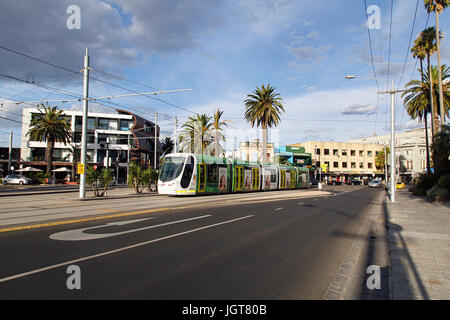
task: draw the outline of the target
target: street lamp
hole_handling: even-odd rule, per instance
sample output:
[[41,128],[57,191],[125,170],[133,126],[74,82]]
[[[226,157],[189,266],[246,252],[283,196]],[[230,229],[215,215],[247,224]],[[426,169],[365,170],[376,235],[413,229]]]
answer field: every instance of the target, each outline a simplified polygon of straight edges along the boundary
[[[391,81],[391,91],[379,92],[377,93],[382,94],[389,93],[391,96],[391,165],[390,184],[391,182],[390,189],[390,199],[393,204],[395,201],[395,93],[406,91],[404,90],[394,90],[394,80],[388,79],[381,79],[379,80]],[[347,79],[354,79],[357,77],[353,75],[348,75],[344,77]],[[358,78],[373,80],[377,81],[377,79],[369,77],[360,77]]]

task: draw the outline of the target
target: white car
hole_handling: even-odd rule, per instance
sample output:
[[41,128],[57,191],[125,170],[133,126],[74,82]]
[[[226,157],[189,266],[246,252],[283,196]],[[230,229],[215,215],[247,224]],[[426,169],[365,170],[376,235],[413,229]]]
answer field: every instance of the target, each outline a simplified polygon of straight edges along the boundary
[[369,182],[368,186],[374,188],[381,188],[383,187],[383,183],[379,180],[373,180]]
[[12,174],[8,175],[3,179],[3,184],[17,184],[21,185],[28,184],[32,184],[32,182],[33,180],[26,177],[22,175]]

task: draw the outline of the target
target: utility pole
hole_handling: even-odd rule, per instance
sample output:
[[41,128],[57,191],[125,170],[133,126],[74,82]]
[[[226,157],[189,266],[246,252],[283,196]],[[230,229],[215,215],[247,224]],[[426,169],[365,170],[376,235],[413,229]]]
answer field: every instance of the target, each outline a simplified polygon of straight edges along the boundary
[[174,153],[177,153],[177,125],[178,121],[176,115],[175,117],[175,132],[174,136],[175,134],[174,149]]
[[385,178],[386,188],[387,186],[387,180],[388,182],[387,177],[387,149],[385,144],[384,149],[384,153],[385,159],[384,163],[385,167]]
[[86,164],[87,142],[87,125],[88,111],[89,77],[89,59],[88,48],[86,48],[84,60],[84,65],[83,72],[84,70],[83,93],[82,126],[81,149],[81,157],[80,162],[84,168],[84,172],[80,176],[80,190],[79,197],[83,199],[85,198],[86,188]]
[[12,160],[12,155],[13,149],[12,151],[13,139],[13,131],[10,131],[9,147],[8,162],[8,174],[11,174]]
[[156,171],[157,167],[157,146],[158,142],[157,125],[157,117],[158,115],[156,111],[155,113],[155,133],[154,150],[154,168]]

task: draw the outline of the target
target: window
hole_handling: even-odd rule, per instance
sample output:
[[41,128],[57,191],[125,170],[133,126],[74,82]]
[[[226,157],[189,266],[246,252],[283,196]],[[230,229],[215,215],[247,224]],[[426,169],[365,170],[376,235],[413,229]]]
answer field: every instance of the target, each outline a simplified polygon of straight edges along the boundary
[[316,148],[316,155],[320,155],[321,153],[319,148]]
[[372,157],[373,155],[373,151],[367,151],[367,155],[368,157]]
[[334,156],[338,156],[338,149],[333,149],[333,154]]
[[365,151],[361,150],[360,149],[359,154],[360,157],[364,157],[364,152]]
[[347,168],[347,162],[342,162],[342,168]]
[[351,162],[351,168],[354,168],[352,169],[356,168],[356,163],[355,162]]
[[329,149],[324,149],[324,155],[329,155]]
[[333,162],[333,167],[335,168],[339,168],[339,163],[337,162]]
[[218,170],[217,165],[213,164],[209,165],[207,165],[207,183],[213,183],[215,184],[219,181],[217,180],[218,174]]
[[344,149],[342,151],[342,156],[347,156],[347,151],[348,150]]
[[426,149],[421,149],[420,151],[420,155],[423,156],[427,155],[426,154]]
[[362,169],[364,168],[364,163],[362,162],[359,163],[359,168]]
[[87,124],[88,130],[94,130],[96,127],[95,122],[96,124],[95,118],[88,118]]
[[122,131],[126,131],[130,130],[133,125],[133,121],[131,120],[127,120],[121,119],[120,122],[120,130]]
[[372,169],[373,168],[373,164],[369,162],[368,165],[368,169]]
[[351,156],[356,156],[356,151],[355,150],[351,150]]
[[99,129],[108,130],[117,130],[118,128],[118,123],[117,119],[111,119],[99,118],[98,121],[98,127]]

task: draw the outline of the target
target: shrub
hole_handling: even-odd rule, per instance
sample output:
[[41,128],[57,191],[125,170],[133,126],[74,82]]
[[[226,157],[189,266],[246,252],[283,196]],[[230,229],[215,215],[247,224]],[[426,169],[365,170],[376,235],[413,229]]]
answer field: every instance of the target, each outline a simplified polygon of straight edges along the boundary
[[438,187],[443,188],[450,190],[450,174],[440,177],[440,178],[437,184]]
[[428,200],[433,201],[445,201],[448,195],[448,189],[439,187],[440,186],[436,185],[430,189],[426,192],[427,198]]
[[419,196],[425,196],[427,195],[427,191],[433,187],[436,183],[437,181],[437,177],[433,174],[424,174],[419,177],[416,181],[412,191],[414,195]]

